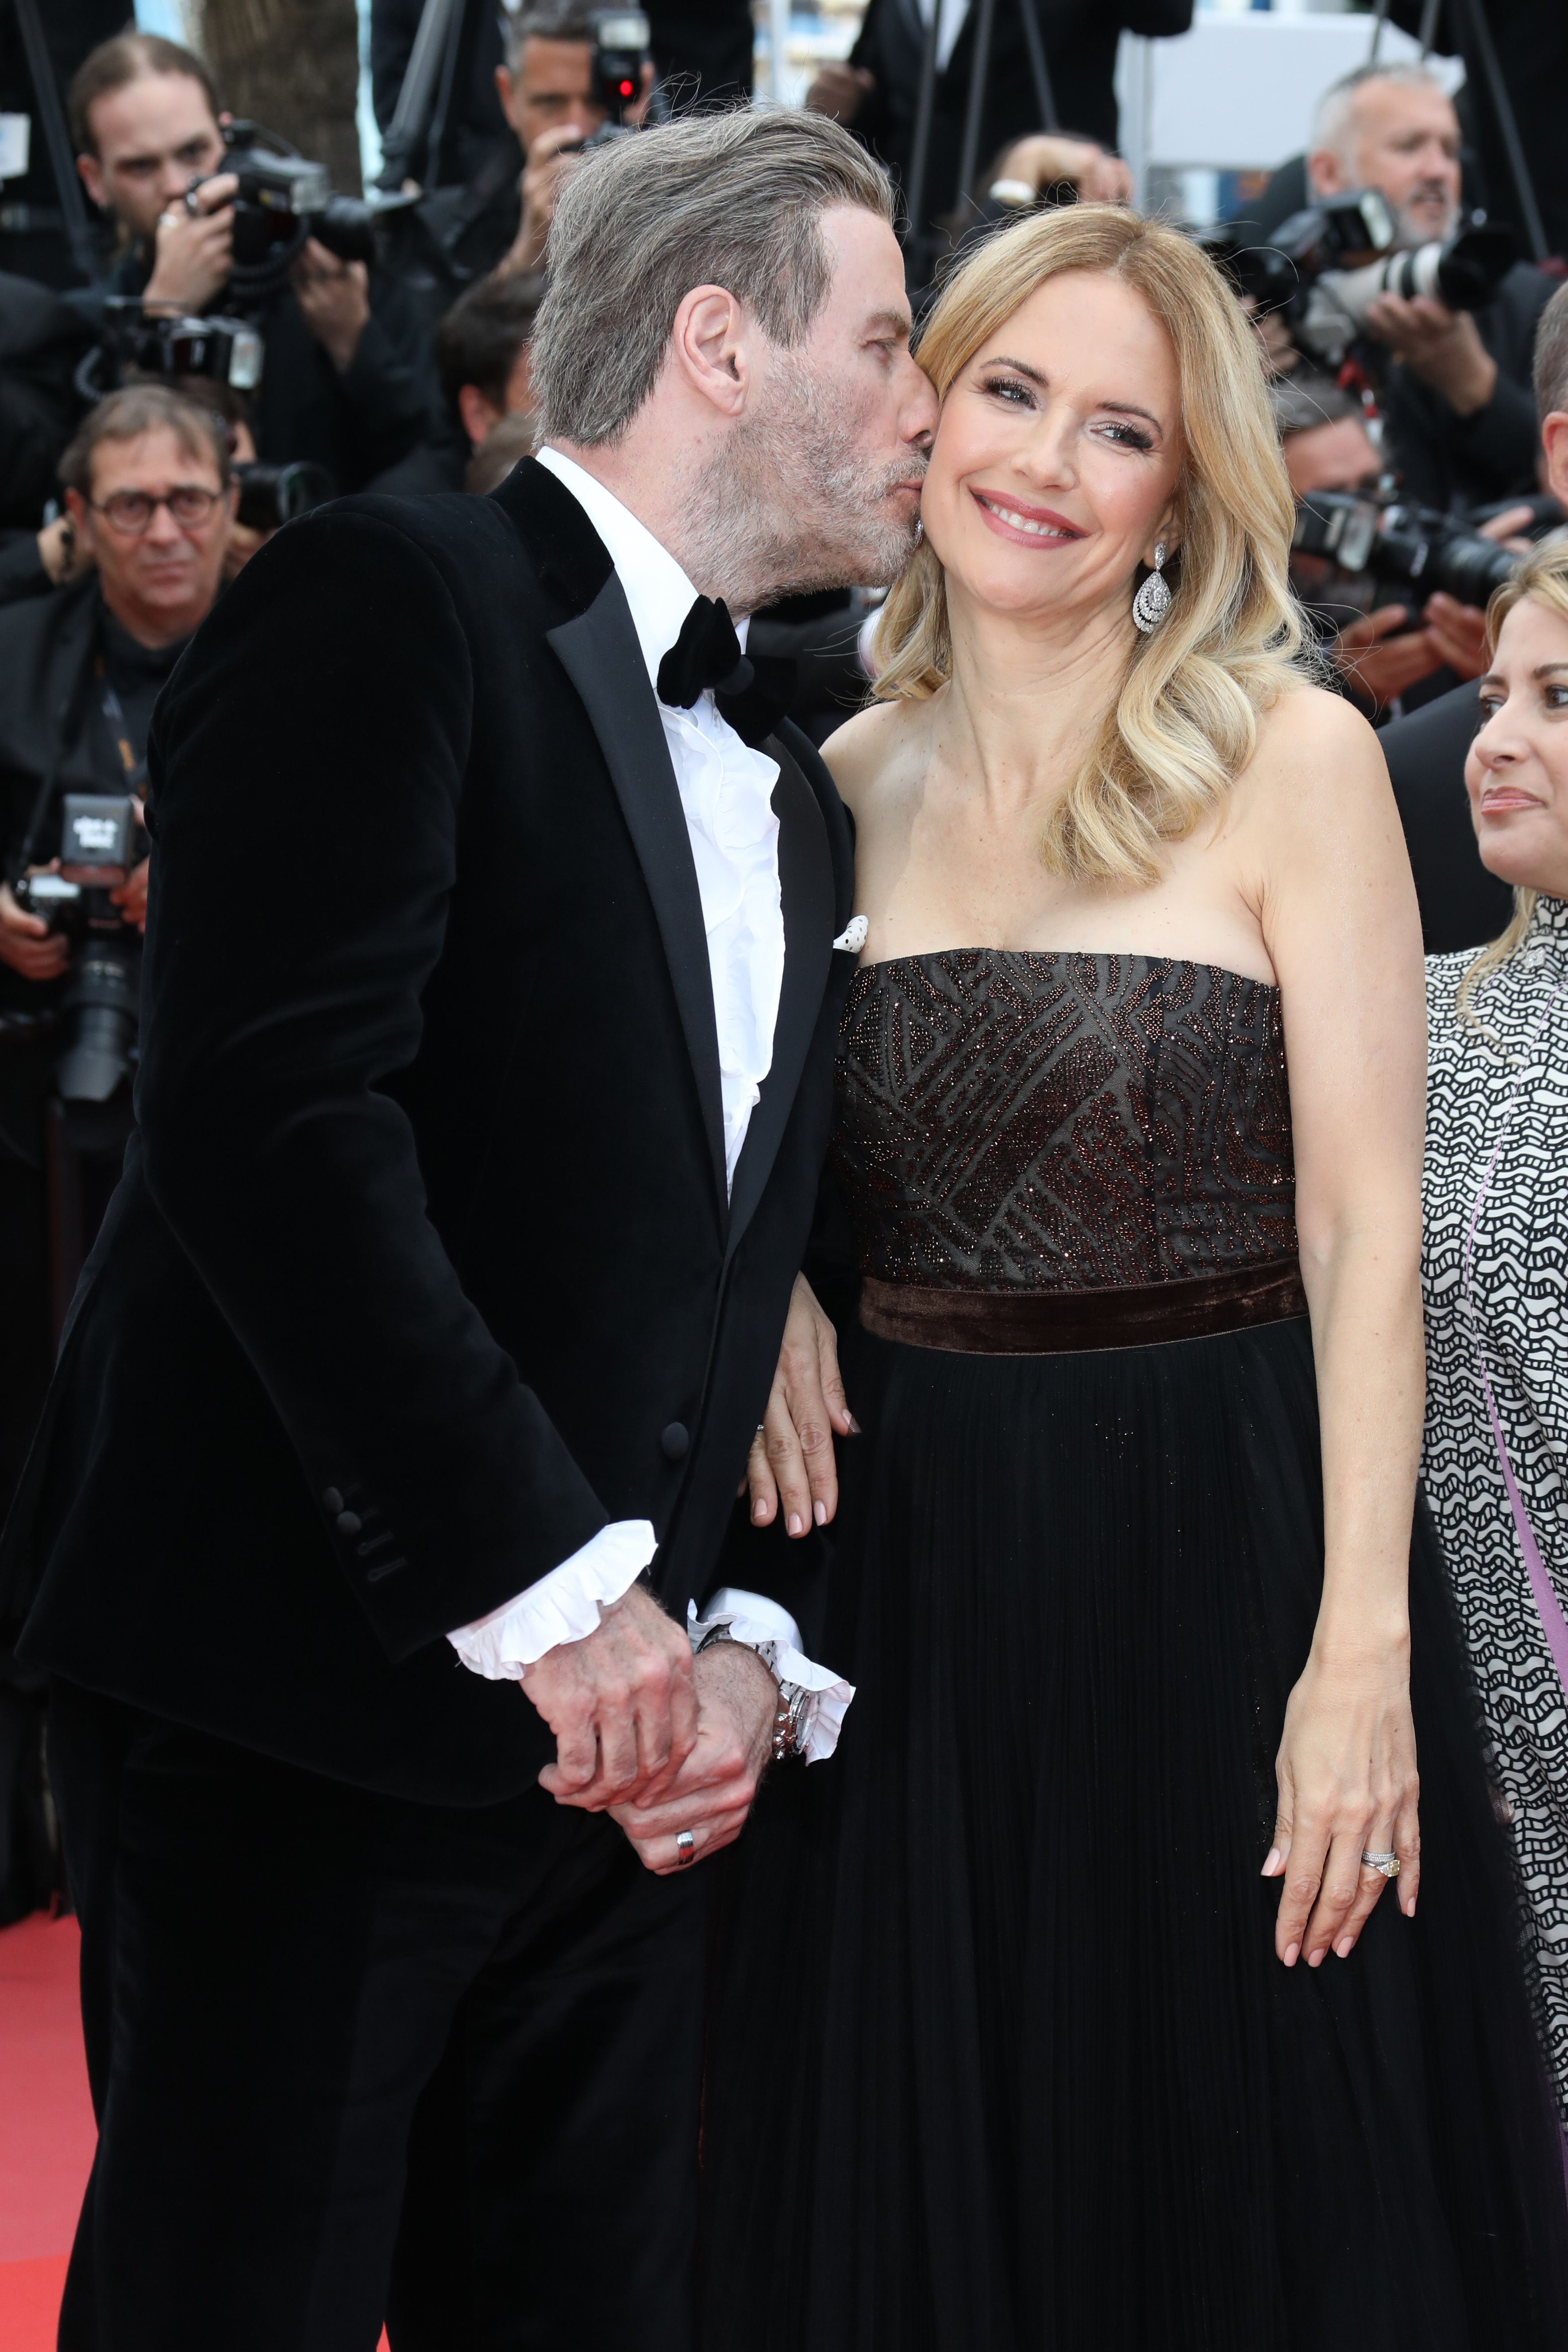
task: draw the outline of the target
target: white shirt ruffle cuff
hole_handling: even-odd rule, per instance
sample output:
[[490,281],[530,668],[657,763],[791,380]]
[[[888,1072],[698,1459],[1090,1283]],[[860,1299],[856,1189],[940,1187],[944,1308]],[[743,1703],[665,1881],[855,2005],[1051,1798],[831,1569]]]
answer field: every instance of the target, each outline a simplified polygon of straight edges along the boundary
[[734,1588],[722,1588],[713,1595],[701,1620],[698,1618],[695,1602],[689,1604],[688,1629],[694,1649],[716,1625],[728,1624],[732,1640],[755,1651],[777,1679],[811,1693],[813,1700],[805,1714],[800,1752],[807,1763],[826,1759],[834,1754],[845,1717],[856,1689],[831,1670],[808,1660],[800,1650],[798,1626],[782,1605],[766,1598]]
[[653,1558],[658,1543],[652,1523],[644,1520],[613,1523],[519,1596],[475,1622],[448,1633],[447,1638],[466,1667],[486,1678],[521,1680],[524,1669],[558,1645],[582,1640],[598,1629],[600,1604],[609,1605],[624,1596]]

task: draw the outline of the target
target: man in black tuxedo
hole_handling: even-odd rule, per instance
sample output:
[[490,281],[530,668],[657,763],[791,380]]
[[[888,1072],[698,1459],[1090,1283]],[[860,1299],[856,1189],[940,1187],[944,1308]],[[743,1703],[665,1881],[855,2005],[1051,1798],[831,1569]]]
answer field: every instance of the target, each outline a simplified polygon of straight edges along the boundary
[[[84,2010],[100,2141],[67,2286],[61,2345],[143,2352],[371,2352],[384,2313],[395,2347],[683,2347],[689,2339],[704,1874],[682,1868],[735,1834],[770,1746],[826,1750],[848,1693],[814,1663],[816,1546],[738,1530],[748,1590],[715,1591],[748,1445],[763,1413],[827,1137],[836,1024],[852,969],[850,828],[806,739],[770,723],[728,617],[784,589],[888,578],[910,550],[935,399],[913,362],[887,184],[846,132],[813,118],[742,113],[653,131],[598,153],[563,198],[534,362],[545,448],[489,499],[358,498],[289,527],[245,570],[170,684],[156,726],[140,1131],[80,1289],[3,1563],[13,1585],[39,1579],[23,1654],[55,1675],[55,1779],[82,1928]],[[258,840],[280,826],[289,843],[271,920],[249,923]],[[692,1663],[688,1605],[725,1633]]]

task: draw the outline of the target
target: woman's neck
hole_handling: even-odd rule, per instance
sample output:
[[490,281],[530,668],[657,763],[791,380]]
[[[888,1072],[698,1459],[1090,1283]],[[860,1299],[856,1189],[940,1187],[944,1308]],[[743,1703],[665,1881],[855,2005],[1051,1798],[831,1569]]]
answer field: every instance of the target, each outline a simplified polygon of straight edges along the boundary
[[1057,798],[1118,698],[1135,640],[1131,622],[1123,604],[1067,614],[1050,623],[977,605],[949,583],[949,621],[952,652],[952,681],[938,720],[938,740],[945,758],[974,775],[987,795],[1026,803]]

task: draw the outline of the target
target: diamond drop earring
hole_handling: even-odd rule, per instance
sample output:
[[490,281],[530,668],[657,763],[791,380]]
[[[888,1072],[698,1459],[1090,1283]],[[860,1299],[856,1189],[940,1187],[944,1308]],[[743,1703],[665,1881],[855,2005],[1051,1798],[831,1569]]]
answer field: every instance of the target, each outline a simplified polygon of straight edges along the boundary
[[1167,551],[1165,541],[1156,542],[1152,570],[1138,590],[1132,604],[1132,616],[1139,630],[1145,635],[1152,633],[1164,616],[1172,602],[1172,593],[1163,574],[1163,569]]

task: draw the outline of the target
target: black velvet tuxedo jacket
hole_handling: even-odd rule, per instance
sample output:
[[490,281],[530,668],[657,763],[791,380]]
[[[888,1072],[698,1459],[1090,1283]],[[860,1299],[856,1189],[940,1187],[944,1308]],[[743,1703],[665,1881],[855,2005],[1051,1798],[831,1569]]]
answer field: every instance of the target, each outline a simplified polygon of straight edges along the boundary
[[732,1528],[734,1489],[766,1397],[826,1145],[837,1027],[854,959],[831,946],[852,908],[851,828],[825,768],[796,730],[772,737],[786,960],[772,1060],[726,1202],[717,1036],[697,877],[662,728],[623,591],[583,510],[549,472],[528,461],[490,499],[353,499],[291,525],[250,565],[200,633],[160,702],[153,753],[153,864],[136,1139],[74,1307],[49,1403],[5,1540],[10,1587],[37,1582],[23,1654],[78,1683],[337,1777],[423,1799],[483,1803],[527,1787],[552,1746],[530,1701],[465,1669],[443,1636],[515,1596],[615,1519],[651,1518],[660,1540],[652,1582],[674,1615],[711,1587],[727,1540],[745,1549],[727,1569],[814,1625],[821,1547],[763,1542]]

